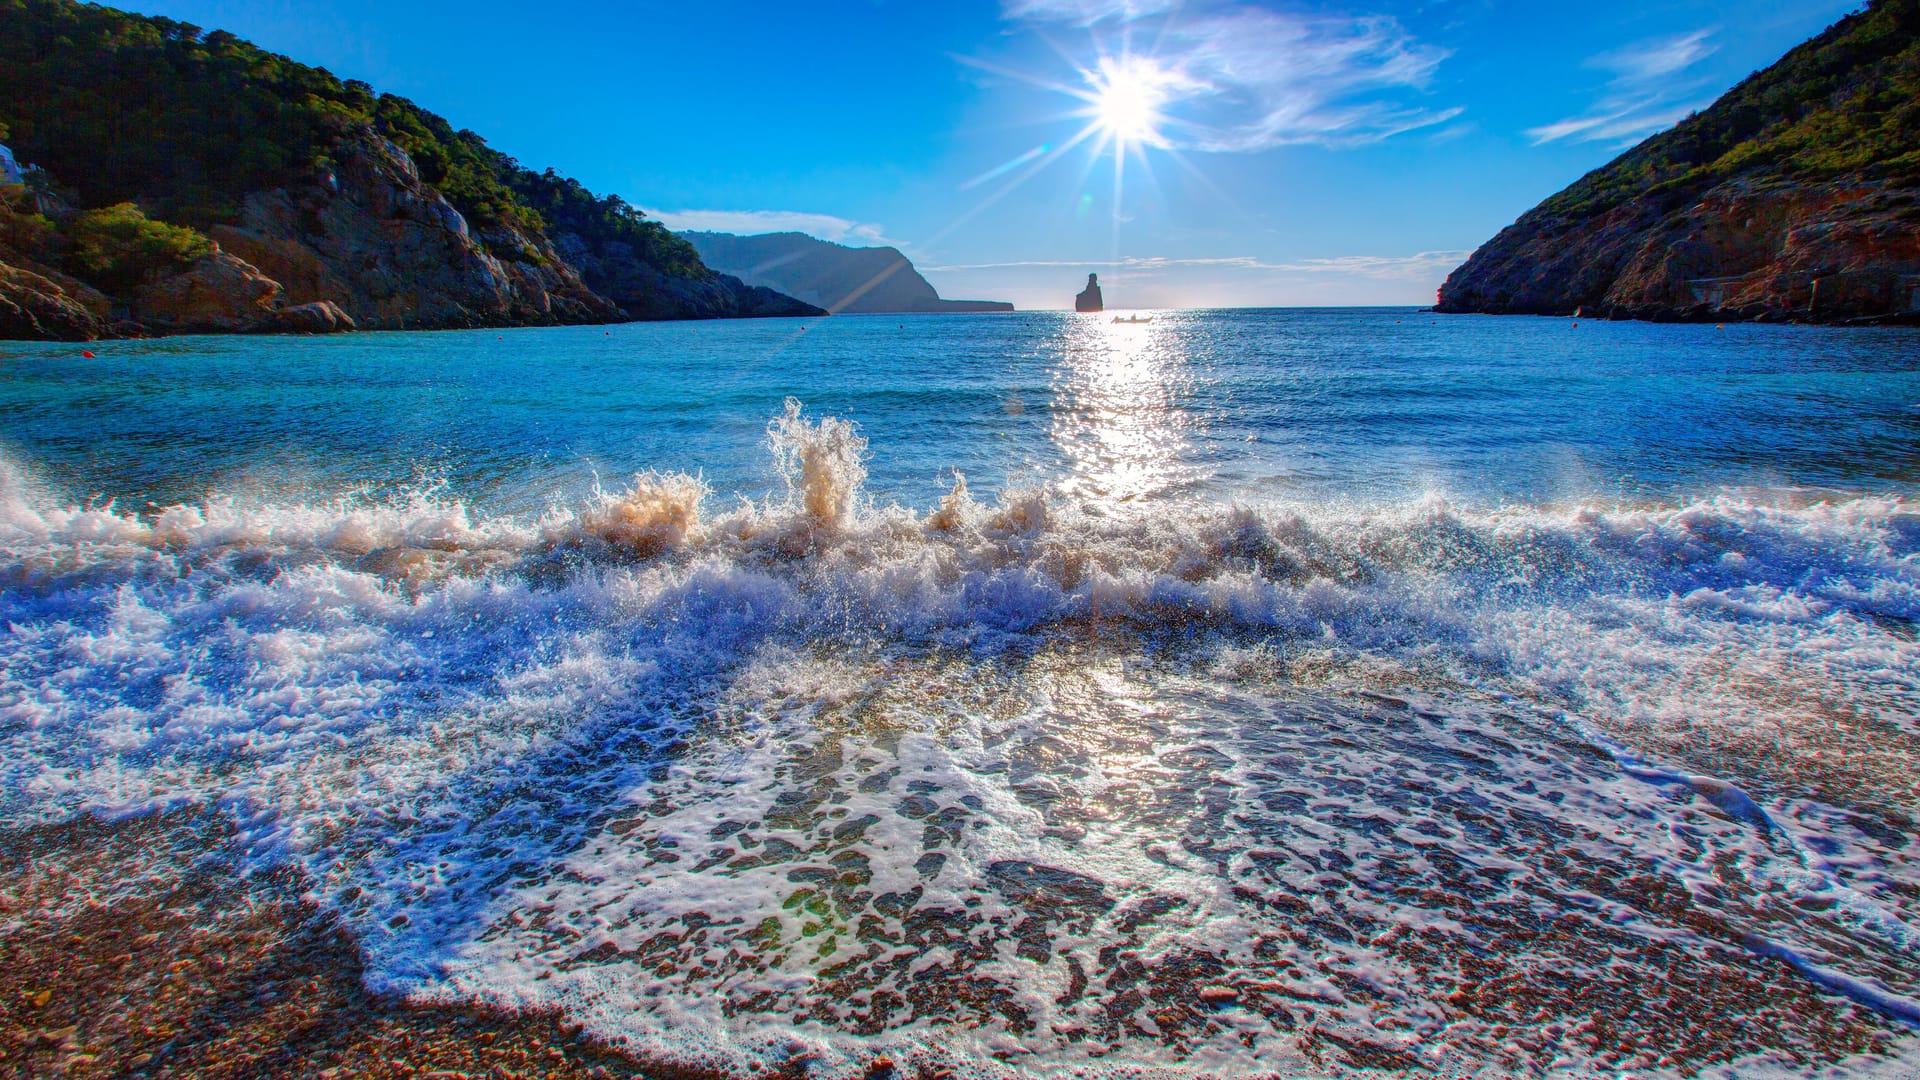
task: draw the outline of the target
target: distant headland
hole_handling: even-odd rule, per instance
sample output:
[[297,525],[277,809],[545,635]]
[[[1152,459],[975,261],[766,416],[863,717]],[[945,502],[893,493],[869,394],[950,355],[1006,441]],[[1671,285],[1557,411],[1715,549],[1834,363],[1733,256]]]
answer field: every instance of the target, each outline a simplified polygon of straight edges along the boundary
[[1558,315],[1678,321],[1920,322],[1920,110],[1920,0],[1877,0],[1739,85],[1706,110],[1643,143],[1541,204],[1476,252],[1440,289],[1437,311]]
[[944,300],[900,251],[892,247],[853,248],[792,232],[743,236],[724,233],[695,231],[680,234],[710,267],[754,285],[773,289],[835,313],[955,313],[1012,312],[1015,306],[1004,301]]

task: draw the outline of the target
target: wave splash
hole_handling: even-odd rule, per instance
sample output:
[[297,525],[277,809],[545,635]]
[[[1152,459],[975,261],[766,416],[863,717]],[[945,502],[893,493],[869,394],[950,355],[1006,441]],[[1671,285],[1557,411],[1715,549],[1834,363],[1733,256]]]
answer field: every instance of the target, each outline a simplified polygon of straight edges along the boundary
[[[0,462],[0,573],[10,634],[0,646],[0,815],[13,822],[194,804],[221,808],[240,828],[240,858],[297,862],[365,944],[373,980],[406,991],[565,1006],[606,1034],[684,1059],[813,1055],[851,1070],[872,1048],[935,1044],[964,1062],[1066,1067],[1098,1060],[1184,1068],[1513,1067],[1521,1029],[1550,1053],[1622,1069],[1714,1064],[1716,1052],[1872,1053],[1886,1042],[1821,987],[1886,1012],[1912,1000],[1920,869],[1906,852],[1920,772],[1920,514],[1897,499],[1727,495],[1688,505],[1462,508],[1438,499],[1388,508],[1174,505],[1120,510],[1028,486],[976,501],[963,478],[927,513],[870,503],[858,431],[789,406],[768,428],[787,498],[715,511],[698,477],[657,472],[534,519],[481,516],[441,489],[384,501],[244,505],[225,498],[140,512],[59,502],[18,466]],[[1657,1023],[1647,986],[1685,986],[1702,1009],[1746,1018],[1775,1042],[1702,1039],[1681,1013]],[[1584,994],[1474,967],[1489,950],[1573,978]],[[1760,965],[1781,954],[1817,973],[1787,992]],[[1577,1028],[1598,999],[1610,1031]],[[1231,1007],[1200,1002],[1204,986],[1232,992]]]

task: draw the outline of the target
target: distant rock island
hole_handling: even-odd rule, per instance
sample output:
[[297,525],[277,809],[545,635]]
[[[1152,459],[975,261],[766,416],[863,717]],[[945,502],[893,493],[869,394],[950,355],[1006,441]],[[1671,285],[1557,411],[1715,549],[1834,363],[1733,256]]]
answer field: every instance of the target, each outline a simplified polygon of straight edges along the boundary
[[1920,322],[1920,29],[1920,0],[1877,0],[1728,92],[1709,109],[1648,140],[1534,209],[1475,253],[1441,288],[1437,311],[1705,321]]
[[616,197],[599,197],[555,171],[535,172],[404,99],[258,49],[233,35],[64,0],[0,1],[0,141],[12,149],[0,154],[0,338],[69,340],[176,333],[495,327],[619,322],[628,320],[825,314],[821,308],[713,271],[687,243]]
[[1097,274],[1089,273],[1087,287],[1075,297],[1075,311],[1083,313],[1096,313],[1104,311],[1103,295],[1097,279]]
[[680,234],[697,252],[705,264],[721,272],[734,275],[749,284],[773,289],[836,313],[969,313],[1014,311],[1013,304],[999,301],[944,300],[895,247],[856,248],[828,242],[801,233],[787,232],[744,236],[725,233],[695,231]]

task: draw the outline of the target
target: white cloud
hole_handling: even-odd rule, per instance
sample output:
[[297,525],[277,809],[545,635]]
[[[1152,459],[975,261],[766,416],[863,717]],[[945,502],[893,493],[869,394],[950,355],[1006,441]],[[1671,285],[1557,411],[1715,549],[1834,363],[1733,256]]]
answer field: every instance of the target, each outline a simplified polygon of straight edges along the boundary
[[1078,23],[1082,25],[1091,25],[1109,18],[1132,19],[1168,11],[1179,6],[1176,0],[1008,0],[1004,9],[1009,18]]
[[1398,256],[1358,255],[1276,262],[1249,256],[1188,258],[1137,257],[1103,261],[1040,260],[920,267],[943,295],[1007,299],[1024,309],[1068,308],[1089,271],[1099,273],[1109,307],[1230,307],[1378,305],[1431,305],[1438,284],[1470,254],[1465,251],[1430,251]]
[[1616,107],[1613,111],[1592,113],[1528,130],[1527,134],[1539,145],[1571,137],[1583,141],[1599,141],[1633,144],[1648,136],[1673,126],[1700,108],[1697,104],[1665,105],[1655,102],[1632,102]]
[[1437,273],[1443,275],[1458,267],[1471,256],[1472,250],[1427,251],[1405,256],[1350,256],[1305,260],[1276,267],[1302,273],[1345,274],[1383,280],[1427,279]]
[[1239,151],[1303,142],[1371,142],[1454,118],[1461,109],[1434,110],[1405,102],[1397,92],[1424,88],[1448,53],[1416,41],[1391,18],[1309,19],[1251,8],[1235,8],[1174,27],[1164,39],[1184,74],[1211,91],[1200,103],[1194,141],[1198,149]]
[[780,232],[800,232],[825,240],[857,246],[900,246],[897,242],[888,239],[880,225],[857,222],[832,215],[795,211],[745,210],[692,210],[672,211],[645,209],[644,213],[675,231],[712,231],[747,235]]
[[1308,259],[1276,263],[1249,256],[1178,258],[1152,256],[1124,258],[1110,261],[1033,260],[922,267],[924,271],[951,273],[1034,268],[1069,268],[1107,273],[1152,274],[1170,270],[1209,268],[1291,274],[1354,275],[1377,279],[1422,279],[1438,271],[1450,271],[1470,257],[1471,250],[1427,251],[1407,256],[1347,256]]
[[1718,51],[1718,46],[1708,43],[1715,29],[1707,28],[1671,37],[1642,42],[1592,58],[1587,66],[1613,71],[1619,78],[1639,82],[1654,80],[1685,69]]
[[1111,26],[1153,46],[1144,56],[1165,72],[1175,92],[1165,106],[1165,137],[1175,147],[1211,151],[1256,151],[1289,144],[1361,145],[1445,122],[1461,114],[1460,108],[1433,108],[1419,100],[1448,51],[1418,41],[1393,18],[1382,16],[1338,17],[1282,13],[1243,3],[1175,3],[1158,0],[1009,0],[1004,11],[1017,20]]
[[1526,131],[1536,145],[1567,139],[1630,144],[1672,126],[1709,102],[1698,98],[1704,86],[1700,80],[1681,77],[1685,72],[1719,50],[1710,40],[1716,30],[1709,28],[1678,35],[1644,41],[1588,59],[1586,66],[1613,73],[1601,97],[1586,112]]

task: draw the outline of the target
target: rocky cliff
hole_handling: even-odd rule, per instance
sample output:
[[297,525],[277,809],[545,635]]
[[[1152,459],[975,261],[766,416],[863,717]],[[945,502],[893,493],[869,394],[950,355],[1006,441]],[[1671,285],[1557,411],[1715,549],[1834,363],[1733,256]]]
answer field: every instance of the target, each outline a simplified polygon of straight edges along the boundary
[[[56,276],[10,265],[0,257],[0,340],[11,339],[84,341],[99,337],[104,331],[108,306],[104,296],[68,278],[63,284]],[[98,307],[88,301],[95,297],[99,299]]]
[[439,193],[423,182],[411,157],[393,142],[367,134],[343,144],[334,167],[303,184],[246,195],[236,222],[211,227],[207,233],[226,250],[244,259],[283,285],[293,303],[335,301],[363,327],[428,328],[611,322],[625,317],[617,304],[591,290],[545,236],[502,223],[480,233]]
[[22,217],[14,201],[0,196],[0,339],[85,341],[103,337],[193,333],[331,333],[356,329],[355,321],[333,300],[298,300],[252,264],[213,245],[192,256],[148,266],[115,297],[39,260],[50,255],[45,245],[21,247]]
[[682,233],[707,265],[756,285],[780,291],[838,313],[952,313],[1013,311],[1013,304],[996,301],[944,300],[900,251],[892,247],[856,248],[824,241],[799,233],[778,233],[747,236],[709,232]]
[[422,329],[599,323],[631,320],[825,314],[820,308],[713,271],[682,241],[617,198],[600,198],[552,172],[536,174],[416,105],[262,51],[228,34],[64,0],[0,0],[0,138],[41,169],[0,195],[0,337],[69,338],[158,333]]
[[1440,291],[1439,311],[1683,320],[1920,321],[1920,0],[1878,0],[1739,85],[1706,110],[1636,147],[1523,216],[1454,271]]

